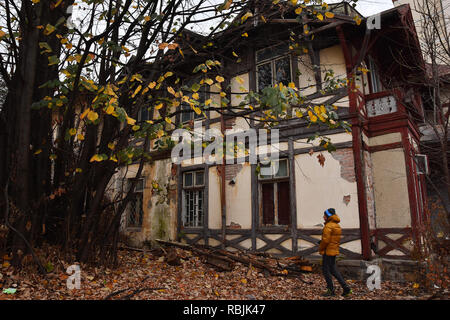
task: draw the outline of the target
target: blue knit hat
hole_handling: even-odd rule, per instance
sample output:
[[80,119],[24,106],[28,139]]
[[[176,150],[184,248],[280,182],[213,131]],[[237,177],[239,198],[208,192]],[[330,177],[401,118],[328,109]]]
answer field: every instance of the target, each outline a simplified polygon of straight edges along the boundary
[[324,214],[328,217],[331,217],[332,215],[336,214],[335,210],[334,208],[330,208],[325,211],[324,210]]

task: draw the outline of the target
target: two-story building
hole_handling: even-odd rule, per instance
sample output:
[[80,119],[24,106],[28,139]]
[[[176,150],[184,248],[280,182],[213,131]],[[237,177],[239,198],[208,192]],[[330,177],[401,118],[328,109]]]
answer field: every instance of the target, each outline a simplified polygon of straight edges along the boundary
[[[408,79],[420,75],[403,66],[398,57],[405,61],[416,61],[421,55],[409,5],[404,5],[379,13],[379,28],[357,19],[358,13],[346,3],[333,6],[334,17],[308,22],[309,36],[299,40],[307,50],[296,51],[289,48],[290,31],[304,28],[305,21],[298,18],[294,10],[274,11],[272,15],[261,18],[256,8],[245,24],[229,27],[215,36],[212,46],[205,49],[220,60],[225,81],[231,85],[226,97],[234,105],[238,105],[244,93],[250,91],[256,92],[267,86],[292,82],[314,103],[334,104],[340,118],[349,122],[352,127],[350,134],[342,128],[331,129],[317,125],[309,126],[305,120],[296,118],[279,123],[278,168],[277,174],[263,176],[257,173],[258,165],[245,158],[243,163],[208,164],[200,156],[174,165],[169,152],[154,153],[153,159],[145,165],[142,179],[135,190],[135,199],[123,217],[122,230],[135,244],[158,238],[182,241],[189,243],[286,255],[297,254],[307,256],[316,254],[321,234],[324,210],[333,206],[341,219],[342,237],[341,255],[353,259],[369,259],[374,256],[399,258],[409,256],[412,245],[410,240],[423,219],[425,198],[424,178],[417,166],[420,136],[416,119],[424,114],[418,89],[409,85]],[[260,128],[258,115],[244,110],[234,114],[208,111],[204,115],[186,111],[172,120],[176,123],[191,123],[199,120],[204,130],[215,128],[227,135],[237,131]],[[179,65],[179,74],[186,74],[186,84],[194,67],[205,58],[183,49],[184,59]],[[126,187],[127,179],[134,177],[138,165],[131,165],[119,171],[114,182],[115,189]],[[317,132],[329,137],[337,150],[329,153],[316,143],[312,145],[307,139]],[[348,86],[325,92],[322,85],[331,78],[335,80],[354,79]],[[216,87],[212,86],[198,98],[209,99],[219,105],[223,98]],[[187,33],[193,39],[203,40],[201,35]],[[405,101],[412,102],[413,108],[407,108]],[[154,183],[163,188],[155,192]]]

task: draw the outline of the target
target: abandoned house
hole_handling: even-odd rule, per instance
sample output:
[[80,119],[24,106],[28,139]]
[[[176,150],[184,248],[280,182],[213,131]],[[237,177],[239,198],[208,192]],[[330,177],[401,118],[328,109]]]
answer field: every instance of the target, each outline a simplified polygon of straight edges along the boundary
[[[424,113],[420,94],[417,88],[409,86],[407,78],[424,76],[399,63],[397,57],[401,56],[404,61],[417,61],[421,54],[410,6],[401,5],[379,14],[379,28],[369,28],[365,18],[357,22],[355,9],[345,2],[333,6],[334,17],[309,23],[309,36],[301,39],[308,50],[296,51],[289,48],[290,30],[303,28],[303,22],[292,10],[276,11],[262,20],[257,13],[258,8],[251,8],[254,16],[239,26],[231,26],[216,35],[208,52],[217,51],[216,59],[221,59],[225,82],[231,86],[227,96],[232,104],[240,104],[241,87],[254,92],[281,82],[285,84],[292,82],[316,103],[335,104],[339,118],[351,123],[351,133],[342,128],[332,129],[307,124],[303,119],[295,118],[279,123],[279,169],[277,174],[261,176],[257,172],[257,165],[248,162],[229,164],[208,164],[200,158],[185,160],[179,165],[173,163],[170,151],[159,152],[152,141],[152,161],[145,164],[141,179],[134,191],[135,196],[122,220],[122,231],[135,246],[152,239],[166,239],[213,246],[286,255],[318,255],[318,241],[321,236],[324,210],[333,206],[341,219],[342,234],[341,253],[344,258],[369,260],[373,257],[404,258],[410,255],[412,244],[410,240],[416,233],[425,215],[426,194],[424,172],[417,162],[427,160],[421,155],[419,121]],[[191,123],[200,120],[204,130],[216,128],[224,133],[258,127],[257,114],[247,117],[206,111],[206,118],[191,111],[177,116],[173,123]],[[197,65],[206,59],[186,48],[184,62],[178,65],[177,73],[186,75],[186,83]],[[335,79],[356,78],[349,86],[330,92],[321,89],[330,68]],[[134,164],[118,171],[113,182],[115,189],[122,188],[135,176],[138,165]],[[329,137],[337,150],[330,153],[317,144],[311,145],[307,139],[317,132]],[[219,105],[222,98],[217,88],[213,86],[201,93],[200,99],[210,99]],[[202,42],[202,35],[189,31],[190,43]],[[318,154],[324,157],[323,167],[318,160]],[[141,120],[149,115],[141,111]],[[162,187],[155,191],[154,183]]]

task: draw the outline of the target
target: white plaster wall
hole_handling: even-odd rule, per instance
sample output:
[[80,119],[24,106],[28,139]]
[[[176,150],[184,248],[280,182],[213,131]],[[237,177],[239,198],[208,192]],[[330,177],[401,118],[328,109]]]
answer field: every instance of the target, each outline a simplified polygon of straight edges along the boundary
[[[251,229],[251,218],[252,214],[251,199],[251,177],[251,164],[245,163],[235,178],[236,183],[232,186],[226,180],[226,224],[229,225],[233,222],[239,224],[244,229]],[[213,197],[217,198],[217,193]]]
[[385,228],[406,227],[411,226],[410,211],[407,182],[404,150],[402,148],[389,150],[372,153],[374,187],[376,211],[376,222],[378,228]]
[[[315,152],[311,157],[309,154],[302,154],[295,156],[296,201],[297,201],[297,228],[322,228],[315,225],[323,222],[323,213],[326,209],[331,207],[335,208],[338,215],[341,219],[341,228],[359,228],[359,218],[356,182],[349,182],[341,177],[341,170],[339,161],[334,159],[328,152],[321,152],[325,158],[325,164],[323,168],[319,163],[317,157],[319,153]],[[343,201],[343,196],[350,195],[350,201],[347,206]]]

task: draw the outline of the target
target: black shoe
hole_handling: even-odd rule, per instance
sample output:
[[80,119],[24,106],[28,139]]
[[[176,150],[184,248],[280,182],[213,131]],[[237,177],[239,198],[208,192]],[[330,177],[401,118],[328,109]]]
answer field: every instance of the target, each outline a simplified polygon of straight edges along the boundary
[[326,289],[328,290],[324,293],[320,295],[323,297],[328,297],[335,296],[335,292],[333,290],[329,289]]
[[352,294],[352,290],[348,287],[347,287],[345,288],[344,289],[342,295],[343,297],[347,297],[351,295]]

